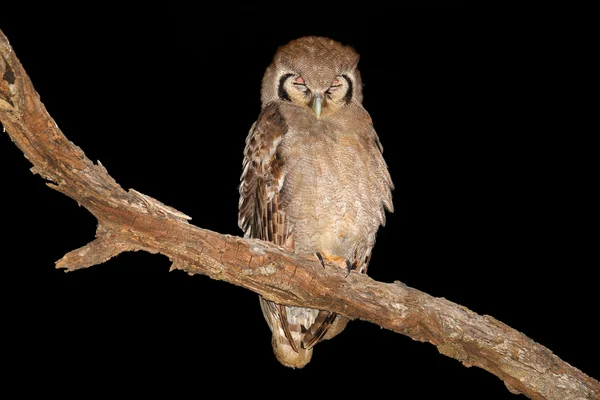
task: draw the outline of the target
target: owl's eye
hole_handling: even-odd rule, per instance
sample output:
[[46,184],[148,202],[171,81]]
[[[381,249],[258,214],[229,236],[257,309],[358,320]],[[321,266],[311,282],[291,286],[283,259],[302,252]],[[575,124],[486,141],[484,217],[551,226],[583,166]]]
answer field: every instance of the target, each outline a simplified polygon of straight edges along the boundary
[[332,83],[331,85],[326,92],[328,94],[330,94],[337,90],[338,88],[342,86],[341,82],[337,79],[335,79]]
[[296,89],[303,93],[305,93],[309,90],[308,89],[306,86],[304,79],[301,77],[297,77],[294,81],[293,83]]

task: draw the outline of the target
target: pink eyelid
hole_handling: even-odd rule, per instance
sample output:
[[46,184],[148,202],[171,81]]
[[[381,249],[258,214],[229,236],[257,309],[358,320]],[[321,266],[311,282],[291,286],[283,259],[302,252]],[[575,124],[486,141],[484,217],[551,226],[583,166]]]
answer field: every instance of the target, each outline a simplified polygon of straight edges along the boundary
[[[303,78],[301,77],[297,77],[294,81],[294,83],[301,84],[305,84],[305,82]],[[336,86],[341,85],[341,82],[337,79],[336,79],[332,82],[332,86]]]

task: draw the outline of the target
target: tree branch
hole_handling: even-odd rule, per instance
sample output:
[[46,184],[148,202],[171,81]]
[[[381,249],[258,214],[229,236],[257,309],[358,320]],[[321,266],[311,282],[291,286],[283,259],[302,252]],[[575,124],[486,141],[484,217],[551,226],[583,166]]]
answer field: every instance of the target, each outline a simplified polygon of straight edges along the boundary
[[524,394],[533,399],[600,399],[600,383],[563,361],[546,348],[506,325],[489,316],[482,316],[442,298],[436,298],[398,282],[391,284],[377,282],[365,275],[353,274],[344,279],[345,273],[333,267],[324,269],[314,258],[290,254],[270,243],[215,233],[189,224],[189,217],[155,199],[134,190],[124,191],[101,164],[90,161],[80,149],[66,138],[45,109],[4,34],[0,31],[0,119],[11,138],[33,165],[32,171],[49,181],[48,186],[72,198],[92,213],[98,220],[96,239],[82,248],[70,252],[57,262],[57,267],[70,271],[99,264],[122,252],[139,250],[166,255],[173,261],[172,267],[193,274],[201,274],[246,288],[276,302],[333,311],[352,319],[362,319],[418,340],[436,345],[440,353],[459,360],[463,365],[480,367],[501,378],[511,392]]

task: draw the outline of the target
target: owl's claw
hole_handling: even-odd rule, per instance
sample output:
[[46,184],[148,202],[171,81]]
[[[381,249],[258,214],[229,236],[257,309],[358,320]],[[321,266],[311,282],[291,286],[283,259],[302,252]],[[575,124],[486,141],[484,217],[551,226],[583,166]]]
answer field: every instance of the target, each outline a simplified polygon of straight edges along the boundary
[[345,260],[347,271],[347,272],[345,276],[346,279],[349,275],[352,269],[354,269],[352,265],[349,260]]
[[318,251],[315,254],[316,256],[319,260],[323,268],[325,268],[324,262],[322,254]]
[[[334,257],[327,257],[328,260],[337,264],[341,267],[344,265],[347,272],[344,278],[348,277],[351,271],[357,268],[348,260],[343,258],[343,257],[336,256]],[[323,268],[325,268],[324,260],[324,256],[323,255],[320,251],[315,251],[315,255],[319,260]]]

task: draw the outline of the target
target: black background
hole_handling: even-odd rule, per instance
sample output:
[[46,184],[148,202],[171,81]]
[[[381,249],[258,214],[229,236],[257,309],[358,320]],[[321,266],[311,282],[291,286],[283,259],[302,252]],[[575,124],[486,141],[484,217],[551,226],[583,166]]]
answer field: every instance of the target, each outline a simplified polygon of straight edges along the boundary
[[[278,46],[302,35],[324,35],[355,47],[360,54],[366,107],[373,118],[395,186],[395,211],[380,232],[369,271],[374,279],[386,282],[397,280],[437,297],[445,297],[478,313],[491,315],[532,338],[571,364],[598,379],[595,344],[596,290],[597,243],[588,230],[597,225],[590,199],[595,182],[585,179],[591,159],[578,151],[586,146],[560,127],[561,117],[545,108],[547,97],[529,68],[529,53],[483,37],[462,8],[392,7],[361,11],[319,8],[317,3],[266,15],[263,10],[231,6],[228,10],[196,12],[186,8],[102,9],[41,12],[36,18],[4,13],[0,25],[62,132],[94,161],[99,160],[124,189],[134,188],[189,215],[196,226],[238,236],[237,218],[238,186],[245,136],[260,111],[260,79]],[[203,394],[205,390],[275,396],[345,396],[365,389],[372,395],[390,394],[400,398],[514,399],[497,377],[439,354],[435,348],[362,321],[352,322],[341,336],[318,345],[310,365],[299,371],[279,365],[271,351],[269,331],[254,293],[229,284],[169,270],[167,257],[140,252],[122,254],[104,264],[68,274],[54,268],[55,260],[95,238],[96,219],[71,199],[46,187],[42,179],[29,173],[30,164],[6,134],[0,132],[0,161],[2,225],[3,362],[22,391],[138,393],[144,389]]]

